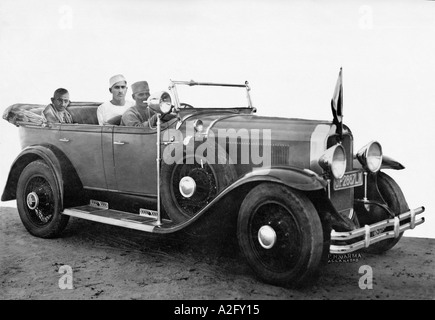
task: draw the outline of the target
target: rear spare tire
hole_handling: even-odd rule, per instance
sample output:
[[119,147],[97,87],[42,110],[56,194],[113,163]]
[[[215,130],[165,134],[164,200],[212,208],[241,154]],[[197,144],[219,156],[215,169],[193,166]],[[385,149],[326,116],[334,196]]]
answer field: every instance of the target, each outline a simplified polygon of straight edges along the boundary
[[[162,162],[161,175],[161,193],[162,203],[166,213],[172,221],[179,223],[191,218],[217,196],[222,190],[236,180],[236,173],[234,165],[230,164],[229,158],[224,149],[217,144],[206,142],[202,143],[196,142],[194,150],[201,146],[202,150],[206,150],[204,153],[200,153],[188,154],[184,151],[182,159],[175,159],[174,163],[168,165],[165,161]],[[214,147],[215,152],[213,160],[207,159],[207,151]]]

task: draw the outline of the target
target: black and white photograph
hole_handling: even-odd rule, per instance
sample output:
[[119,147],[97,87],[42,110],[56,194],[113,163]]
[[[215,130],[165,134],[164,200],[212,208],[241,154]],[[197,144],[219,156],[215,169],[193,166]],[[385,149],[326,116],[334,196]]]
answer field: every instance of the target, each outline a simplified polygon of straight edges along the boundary
[[431,167],[435,156],[435,0],[374,1],[304,0],[159,0],[1,0],[0,5],[0,74],[1,78],[0,161],[0,300],[136,300],[168,303],[162,312],[172,318],[183,316],[207,317],[267,315],[271,308],[266,302],[280,303],[292,300],[435,300],[435,175]]

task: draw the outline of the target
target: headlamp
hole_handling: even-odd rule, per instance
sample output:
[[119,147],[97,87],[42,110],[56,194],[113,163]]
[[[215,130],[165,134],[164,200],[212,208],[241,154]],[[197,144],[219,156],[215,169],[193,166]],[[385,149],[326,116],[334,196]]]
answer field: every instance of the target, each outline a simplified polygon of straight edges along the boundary
[[335,179],[341,179],[345,173],[346,167],[346,160],[345,151],[342,145],[337,144],[332,147],[326,150],[324,154],[320,158],[318,161],[319,165],[326,171],[331,172]]
[[373,173],[378,172],[382,164],[382,148],[380,144],[376,141],[372,141],[366,145],[357,152],[356,156],[358,160],[365,169]]

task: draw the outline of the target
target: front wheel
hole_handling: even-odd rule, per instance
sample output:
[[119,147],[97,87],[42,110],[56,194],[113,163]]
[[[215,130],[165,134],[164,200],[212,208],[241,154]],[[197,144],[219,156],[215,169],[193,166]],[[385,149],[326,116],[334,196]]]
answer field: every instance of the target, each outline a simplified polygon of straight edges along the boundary
[[244,200],[239,211],[237,231],[239,246],[249,265],[263,281],[277,285],[289,284],[294,286],[304,284],[315,276],[321,263],[323,250],[323,234],[321,221],[315,208],[308,198],[303,194],[281,185],[269,183],[262,183],[251,190]]
[[56,236],[66,227],[69,217],[60,213],[60,194],[56,179],[52,171],[45,162],[38,160],[27,165],[22,172],[18,180],[17,193],[17,206],[20,217],[24,226],[32,235],[43,238],[52,238]]

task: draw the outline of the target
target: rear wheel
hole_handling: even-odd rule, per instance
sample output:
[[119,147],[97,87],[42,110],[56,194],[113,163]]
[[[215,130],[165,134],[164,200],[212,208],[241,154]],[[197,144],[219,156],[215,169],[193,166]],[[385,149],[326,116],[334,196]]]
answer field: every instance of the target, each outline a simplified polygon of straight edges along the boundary
[[24,226],[32,235],[43,238],[50,238],[58,236],[62,230],[66,227],[69,217],[60,213],[60,193],[54,174],[45,162],[39,160],[31,163],[26,166],[19,177],[17,189],[17,206],[20,217]]
[[323,234],[321,221],[315,208],[308,198],[304,195],[287,187],[270,183],[262,183],[251,190],[243,201],[239,213],[237,234],[240,248],[248,263],[261,280],[272,284],[281,285],[285,284],[296,285],[304,284],[316,276],[322,259],[323,247]]
[[[380,193],[382,197],[388,206],[395,215],[396,216],[409,210],[409,208],[402,191],[398,184],[388,175],[380,171],[377,176],[377,185]],[[397,244],[403,235],[403,231],[397,238],[392,238],[381,241],[372,245],[365,249],[366,252],[379,254],[389,250]],[[378,221],[390,218],[387,214]],[[387,230],[381,230],[378,232],[383,232]],[[393,227],[389,227],[390,230]]]

